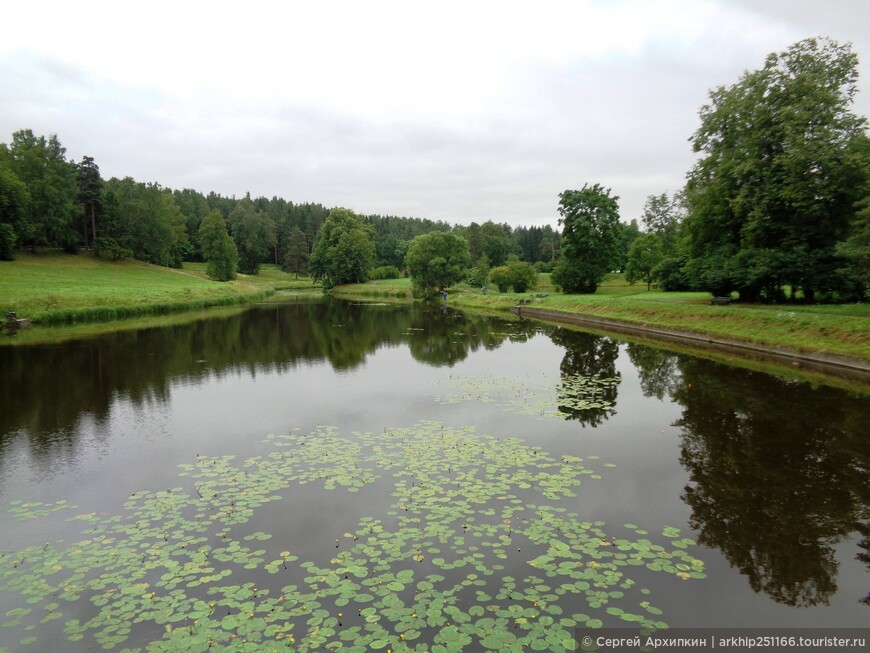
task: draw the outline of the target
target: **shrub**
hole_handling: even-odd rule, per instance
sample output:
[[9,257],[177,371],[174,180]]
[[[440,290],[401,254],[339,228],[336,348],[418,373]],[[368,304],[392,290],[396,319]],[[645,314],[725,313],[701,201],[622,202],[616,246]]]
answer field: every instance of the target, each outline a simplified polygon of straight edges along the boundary
[[508,266],[498,266],[491,269],[489,275],[490,283],[496,285],[499,291],[503,293],[507,292],[511,284],[510,281],[510,272]]
[[400,269],[392,265],[387,265],[374,268],[369,271],[369,279],[374,280],[397,279],[401,277]]
[[514,293],[522,293],[534,287],[537,281],[537,272],[531,264],[519,261],[514,261],[507,266],[509,282],[513,287]]

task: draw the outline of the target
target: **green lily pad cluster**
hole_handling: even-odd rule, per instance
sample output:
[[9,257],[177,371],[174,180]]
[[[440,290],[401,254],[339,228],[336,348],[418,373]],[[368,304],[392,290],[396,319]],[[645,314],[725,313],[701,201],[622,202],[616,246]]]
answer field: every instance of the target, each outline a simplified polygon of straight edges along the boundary
[[10,507],[9,512],[18,520],[27,520],[40,518],[64,510],[74,510],[78,507],[65,500],[60,500],[56,502],[26,502],[22,500],[15,500],[10,502]]
[[614,406],[611,390],[620,382],[620,377],[601,377],[597,375],[573,375],[562,375],[558,380],[543,379],[539,382],[503,376],[473,376],[451,375],[445,382],[451,391],[435,396],[435,402],[443,404],[456,404],[469,401],[493,404],[515,413],[549,418],[570,419],[571,412],[589,410],[611,410]]
[[[43,543],[0,556],[0,591],[20,597],[19,605],[0,618],[0,635],[6,641],[13,632],[18,647],[38,649],[42,637],[61,636],[86,648],[132,651],[429,651],[444,653],[466,649],[499,651],[574,650],[574,628],[622,624],[651,629],[668,627],[644,582],[654,573],[671,575],[675,582],[704,578],[704,564],[687,552],[692,542],[668,526],[660,543],[631,523],[610,532],[602,521],[585,521],[559,503],[576,495],[583,482],[601,475],[573,456],[553,457],[516,439],[500,439],[425,421],[413,427],[341,436],[332,428],[268,438],[276,450],[238,463],[230,457],[201,457],[182,468],[186,487],[134,493],[118,515],[79,515],[86,528],[78,541]],[[268,503],[282,506],[280,492],[296,484],[315,483],[325,490],[357,492],[378,480],[392,481],[391,503],[385,514],[364,517],[342,532],[324,533],[324,559],[300,561],[287,542],[266,532],[245,529],[253,514]]]

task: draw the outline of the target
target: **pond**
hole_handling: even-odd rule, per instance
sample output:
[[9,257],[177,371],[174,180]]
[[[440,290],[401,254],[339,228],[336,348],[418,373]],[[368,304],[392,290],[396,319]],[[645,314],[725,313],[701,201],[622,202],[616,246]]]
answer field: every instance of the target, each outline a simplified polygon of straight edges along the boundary
[[186,324],[108,334],[55,345],[0,347],[0,646],[10,651],[405,650],[574,650],[575,633],[603,628],[780,627],[865,628],[870,616],[870,398],[841,389],[792,380],[575,329],[433,307],[357,304],[325,299],[264,304]]

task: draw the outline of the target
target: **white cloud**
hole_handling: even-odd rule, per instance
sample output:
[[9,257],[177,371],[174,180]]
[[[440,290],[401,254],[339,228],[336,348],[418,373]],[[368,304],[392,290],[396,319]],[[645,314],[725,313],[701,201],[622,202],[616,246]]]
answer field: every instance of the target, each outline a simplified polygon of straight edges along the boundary
[[621,196],[623,219],[638,217],[646,195],[679,189],[693,158],[687,140],[697,125],[697,110],[711,87],[734,82],[743,70],[761,66],[766,54],[812,34],[806,30],[818,23],[836,40],[853,41],[860,56],[867,52],[870,11],[860,1],[832,0],[819,9],[812,3],[661,0],[610,2],[340,2],[295,3],[249,2],[60,3],[32,1],[4,7],[6,29],[0,47],[0,141],[24,126],[40,133],[57,132],[71,157],[94,156],[104,174],[228,194],[278,195],[291,200],[350,206],[359,211],[411,215],[465,222],[490,218],[528,224],[555,220],[558,192],[599,181]]

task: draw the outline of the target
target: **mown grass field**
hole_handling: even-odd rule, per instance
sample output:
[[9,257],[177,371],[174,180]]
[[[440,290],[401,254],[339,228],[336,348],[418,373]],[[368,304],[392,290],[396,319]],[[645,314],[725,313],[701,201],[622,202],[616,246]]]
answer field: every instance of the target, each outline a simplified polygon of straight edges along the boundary
[[43,324],[107,321],[121,318],[161,314],[243,302],[262,298],[277,290],[313,287],[309,279],[295,279],[275,266],[264,266],[259,275],[241,276],[233,282],[221,283],[207,279],[204,263],[188,263],[181,271],[130,260],[110,262],[87,253],[71,255],[54,252],[40,252],[36,254],[18,253],[15,262],[0,262],[0,312],[15,311],[19,316]]

